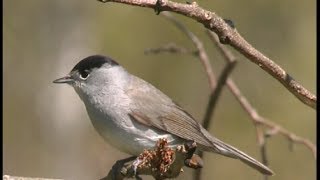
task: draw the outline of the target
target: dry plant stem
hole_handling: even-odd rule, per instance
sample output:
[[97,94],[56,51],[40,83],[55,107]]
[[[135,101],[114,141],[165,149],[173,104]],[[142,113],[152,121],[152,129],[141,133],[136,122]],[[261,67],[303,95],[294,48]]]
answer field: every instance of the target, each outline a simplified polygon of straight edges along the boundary
[[[256,127],[258,143],[260,144],[264,144],[264,134],[259,132],[260,131],[257,126],[262,126],[272,130],[273,131],[270,131],[268,135],[270,136],[274,135],[279,134],[287,138],[292,142],[299,144],[303,144],[304,145],[311,150],[315,159],[316,159],[316,148],[315,146],[310,140],[300,137],[284,128],[277,124],[259,115],[254,108],[247,99],[243,96],[241,92],[237,86],[231,78],[230,77],[227,81],[227,87],[236,98],[237,100],[245,110],[250,116],[253,123]],[[221,51],[224,55],[224,57],[230,57],[226,54],[228,54],[232,53],[225,48],[226,47],[221,46]],[[209,36],[213,41],[217,41],[216,37],[215,39],[215,34],[210,31],[207,31],[209,35]],[[231,61],[231,59],[227,59],[227,61]]]
[[220,42],[231,45],[233,47],[241,53],[251,61],[256,64],[271,75],[287,88],[287,89],[301,101],[305,104],[315,109],[316,109],[316,103],[317,99],[315,95],[310,92],[296,81],[278,65],[270,59],[257,50],[246,41],[236,30],[232,28],[220,17],[216,13],[206,10],[199,6],[194,2],[190,4],[179,3],[166,0],[159,0],[159,6],[156,6],[157,0],[97,0],[103,2],[111,2],[122,3],[130,5],[137,6],[146,7],[155,9],[156,8],[162,11],[169,11],[177,13],[191,18],[201,23],[208,29],[215,32],[219,36]]

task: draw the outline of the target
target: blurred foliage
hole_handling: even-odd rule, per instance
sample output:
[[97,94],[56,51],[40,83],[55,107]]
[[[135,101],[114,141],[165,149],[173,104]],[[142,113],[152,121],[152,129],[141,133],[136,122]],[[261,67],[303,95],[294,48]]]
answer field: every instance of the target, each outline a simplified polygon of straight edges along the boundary
[[[121,4],[109,3],[103,4],[96,1],[60,0],[52,1],[44,0],[16,1],[4,0],[3,18],[4,56],[3,67],[4,73],[3,140],[4,173],[13,175],[71,179],[95,179],[105,176],[113,163],[117,160],[127,156],[106,144],[94,130],[81,101],[71,87],[53,85],[51,81],[67,73],[79,60],[92,54],[105,54],[114,58],[131,72],[153,84],[171,97],[200,121],[204,114],[209,92],[209,88],[203,68],[197,58],[187,55],[143,55],[144,48],[157,47],[170,42],[192,49],[192,45],[186,37],[161,15],[156,16],[152,9],[136,7]],[[199,0],[198,4],[234,22],[238,31],[254,46],[281,66],[299,82],[314,93],[316,88],[316,1],[279,1],[273,0],[263,1]],[[238,53],[234,51],[239,60],[232,76],[244,94],[262,116],[269,118],[297,134],[316,142],[316,112],[299,101],[276,80]],[[248,117],[226,88],[218,104],[214,119],[214,126],[208,130],[216,136],[255,157],[260,158],[254,129]],[[270,166],[277,174],[269,180],[316,179],[316,162],[307,148],[301,145],[295,145],[292,153],[288,148],[288,141],[279,135],[268,140],[268,154]],[[261,175],[238,161],[206,153],[205,158],[204,179],[260,179]],[[175,16],[202,39],[209,54],[216,74],[220,72],[225,63],[206,35],[202,25],[186,17]],[[187,169],[181,178],[190,179],[192,170]]]

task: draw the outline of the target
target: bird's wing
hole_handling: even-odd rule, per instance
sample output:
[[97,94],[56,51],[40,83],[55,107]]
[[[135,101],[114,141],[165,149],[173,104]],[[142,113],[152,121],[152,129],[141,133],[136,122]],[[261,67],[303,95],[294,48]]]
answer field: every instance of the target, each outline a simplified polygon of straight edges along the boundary
[[132,105],[129,107],[132,107],[130,115],[133,119],[145,125],[154,127],[161,130],[165,131],[180,137],[187,140],[193,140],[199,145],[205,147],[209,147],[214,148],[212,142],[210,141],[211,135],[205,131],[206,131],[199,123],[195,121],[193,117],[185,111],[162,92],[154,87],[150,84],[136,77],[132,77],[136,79],[134,79],[129,86],[126,93],[129,95],[132,100]]
[[271,175],[274,173],[266,166],[239,150],[229,145],[214,137],[197,122],[196,122],[192,116],[185,111],[162,92],[148,83],[139,78],[133,76],[133,79],[127,89],[127,93],[130,97],[132,101],[131,108],[132,108],[129,116],[133,119],[147,126],[153,127],[170,133],[184,139],[194,141],[204,150],[210,151],[233,158],[239,159],[250,166],[256,169],[264,174]]

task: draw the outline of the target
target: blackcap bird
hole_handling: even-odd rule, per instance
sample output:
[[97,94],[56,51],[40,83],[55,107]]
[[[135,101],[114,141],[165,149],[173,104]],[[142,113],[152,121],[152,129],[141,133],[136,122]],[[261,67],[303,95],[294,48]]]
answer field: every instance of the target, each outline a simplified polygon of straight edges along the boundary
[[170,146],[174,147],[182,144],[187,141],[195,141],[200,150],[217,153],[232,158],[238,159],[264,174],[271,176],[274,172],[264,165],[248,155],[214,137],[205,129],[189,114],[162,92],[149,83],[129,73],[120,65],[114,60],[109,57],[98,55],[94,55],[81,60],[66,76],[53,81],[55,83],[63,83],[71,85],[84,103],[88,114],[94,127],[103,138],[109,143],[120,150],[129,154],[137,156],[145,149],[152,149],[160,138],[166,138]]

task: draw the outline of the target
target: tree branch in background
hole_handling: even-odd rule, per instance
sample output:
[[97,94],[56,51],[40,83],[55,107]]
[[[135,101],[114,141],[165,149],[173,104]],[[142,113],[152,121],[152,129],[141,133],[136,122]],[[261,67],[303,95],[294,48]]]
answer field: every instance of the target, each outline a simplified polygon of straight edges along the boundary
[[[279,134],[285,137],[293,143],[302,144],[309,148],[313,154],[313,155],[316,160],[316,148],[315,146],[310,140],[300,137],[289,131],[277,124],[261,116],[257,113],[255,109],[250,103],[242,94],[238,87],[237,86],[231,78],[230,77],[227,81],[227,87],[236,98],[243,108],[250,116],[252,121],[255,126],[259,126],[260,125],[268,129],[269,130],[265,133],[261,133],[258,137],[259,144],[264,144],[264,142],[260,139],[264,139],[265,134],[269,137],[274,135]],[[228,62],[229,62],[235,59],[233,58],[229,58],[234,56],[230,56],[231,52],[225,47],[219,43],[217,38],[214,33],[208,30],[207,31],[207,32],[211,40],[218,46],[221,51],[220,51]]]
[[[227,86],[236,99],[240,104],[243,109],[248,113],[251,119],[256,131],[257,140],[260,150],[262,162],[266,165],[268,165],[268,160],[266,152],[266,138],[274,135],[279,134],[287,138],[293,143],[303,144],[312,151],[314,158],[316,158],[316,148],[314,144],[309,140],[298,136],[275,123],[259,115],[253,107],[245,97],[244,97],[239,89],[232,79],[228,77],[232,69],[237,61],[233,54],[224,45],[220,43],[218,38],[214,34],[212,31],[207,30],[208,35],[217,47],[227,62],[227,64],[220,76],[215,88],[211,89],[212,93],[207,108],[205,119],[211,120],[213,113],[209,113],[214,110],[214,105],[217,101],[218,98],[211,98],[220,95],[216,92],[220,92],[222,88],[225,81]],[[163,15],[173,22],[182,32],[186,33],[193,44],[200,44],[200,46],[195,45],[198,52],[198,54],[203,54],[206,56],[197,56],[200,60],[204,57],[208,57],[206,52],[202,45],[202,42],[191,32],[184,26],[167,13],[163,13]],[[195,172],[195,179],[201,179],[201,169]],[[209,124],[208,122],[205,126],[206,130]],[[264,180],[269,177],[264,176]],[[202,153],[201,151],[199,155],[201,157]],[[210,62],[207,64],[211,67]],[[217,89],[220,87],[220,90]],[[207,72],[207,76],[209,75]],[[203,47],[199,48],[196,47]],[[201,64],[205,65],[204,63]],[[208,67],[205,68],[208,69]]]
[[235,66],[236,62],[237,61],[233,60],[229,61],[223,70],[220,77],[219,76],[218,82],[216,82],[216,78],[211,67],[210,61],[208,55],[205,50],[203,44],[198,37],[189,30],[181,23],[174,18],[169,12],[163,12],[162,15],[172,22],[175,26],[187,35],[194,45],[196,49],[196,54],[202,63],[203,66],[206,72],[210,85],[212,91],[207,108],[206,114],[203,121],[203,127],[207,129],[209,126],[210,120],[213,115],[213,111],[215,106],[217,102],[223,87],[229,75],[232,71]]
[[[316,109],[316,105],[317,97],[309,91],[296,81],[283,69],[277,64],[273,61],[257,50],[250,44],[233,28],[228,25],[225,20],[213,12],[206,10],[199,6],[195,2],[188,4],[174,2],[167,0],[97,0],[103,2],[109,2],[122,3],[135,6],[146,7],[156,9],[160,12],[161,11],[169,11],[177,13],[191,18],[197,21],[202,24],[208,29],[216,33],[218,36],[221,43],[230,45],[246,57],[252,62],[256,64],[276,79],[303,103],[315,109]],[[212,86],[212,82],[210,82],[210,86]]]
[[[316,148],[314,144],[310,140],[306,139],[300,137],[280,126],[260,116],[249,102],[241,93],[239,89],[233,81],[230,79],[226,82],[229,89],[236,98],[241,105],[250,116],[256,130],[257,139],[260,150],[262,162],[266,165],[268,165],[268,160],[266,152],[267,145],[266,144],[266,137],[270,137],[278,133],[284,136],[290,140],[290,142],[299,143],[303,144],[312,151],[314,157],[316,160]],[[234,60],[233,56],[230,56],[231,52],[227,48],[220,44],[218,39],[212,31],[206,30],[210,38],[215,44],[228,62]],[[270,131],[265,132],[259,125],[266,127]],[[267,180],[269,176],[264,176],[264,179]]]
[[[205,129],[209,129],[208,128],[210,124],[210,120],[212,120],[213,113],[218,100],[222,91],[222,87],[223,87],[229,75],[233,69],[236,63],[236,61],[234,61],[228,62],[220,76],[217,83],[211,66],[209,58],[200,39],[190,31],[181,23],[174,18],[169,12],[165,12],[161,14],[163,15],[169,20],[179,29],[188,36],[188,37],[192,42],[198,52],[197,55],[201,62],[206,72],[210,84],[211,92],[212,90],[210,97],[207,107],[204,119],[202,124]],[[201,173],[201,169],[199,169],[196,173],[196,179],[201,179],[200,177]],[[203,157],[203,152],[201,151],[197,154],[201,157]]]
[[177,46],[175,43],[169,43],[167,44],[157,48],[149,48],[144,51],[144,52],[146,55],[151,54],[167,53],[176,54],[174,53],[181,54],[197,54],[197,52],[196,51],[192,51],[185,49],[187,48]]
[[[270,165],[268,163],[266,151],[266,139],[264,138],[264,134],[263,130],[256,125],[256,123],[253,123],[255,127],[256,132],[257,142],[259,146],[260,150],[262,163],[266,165],[266,166]],[[236,61],[236,58],[235,57],[223,44],[219,43],[219,41],[217,37],[212,32],[207,30],[208,31],[206,31],[212,41],[227,62],[232,62]],[[232,79],[229,79],[229,83],[228,86],[234,96],[236,96],[238,100],[243,97],[237,95],[234,90],[236,89],[232,86],[234,86],[239,90],[237,91],[241,93],[239,89],[238,89]],[[268,176],[264,176],[264,180],[268,180]],[[243,99],[245,99],[244,96]]]

